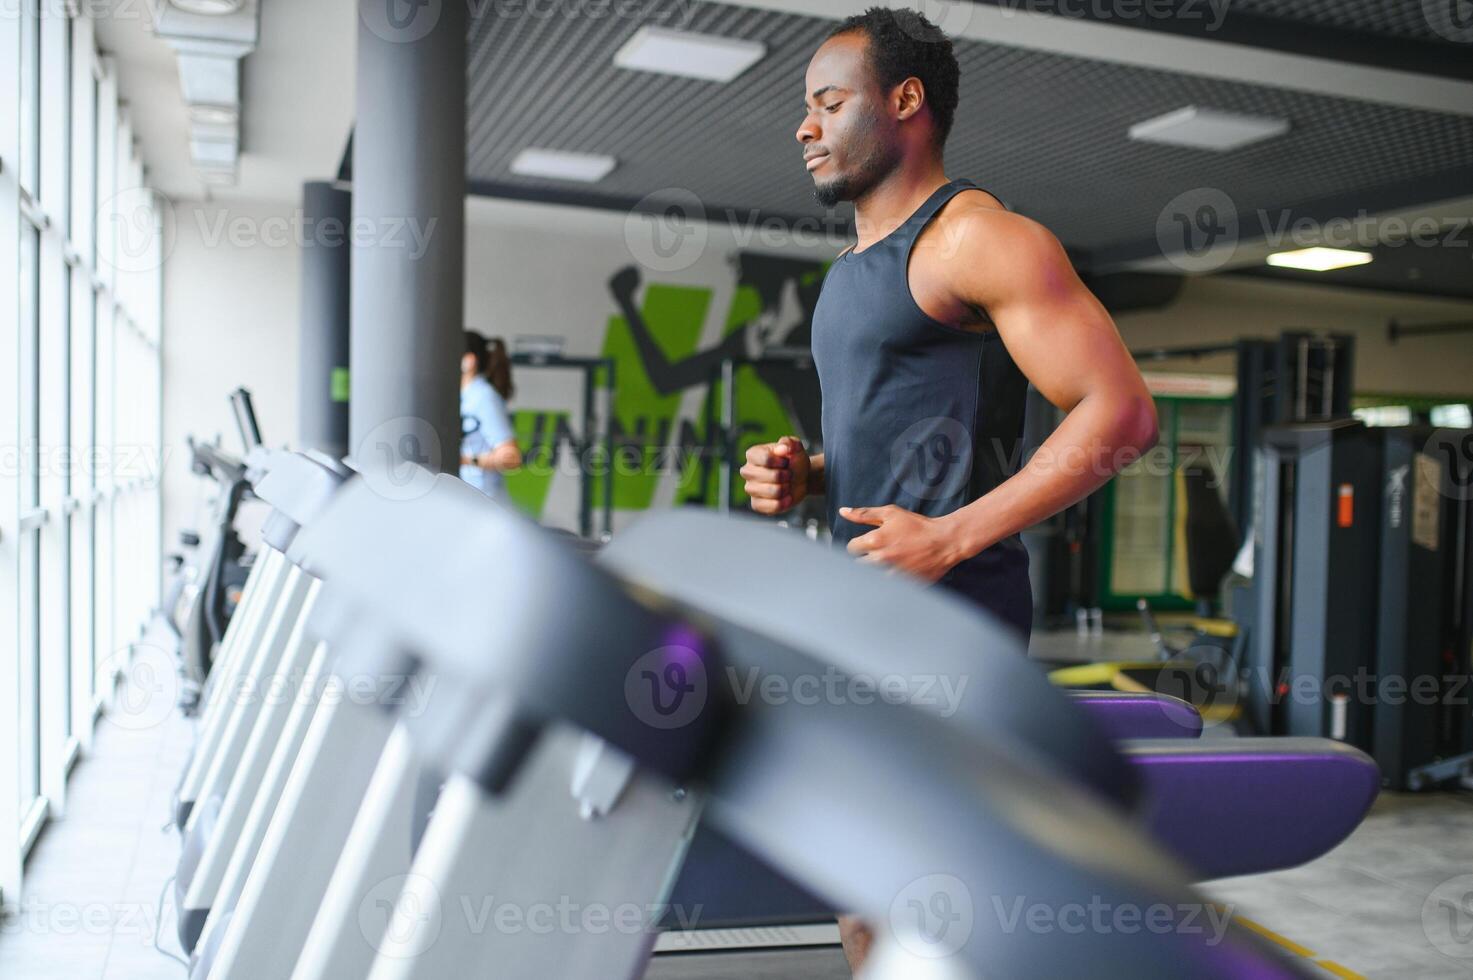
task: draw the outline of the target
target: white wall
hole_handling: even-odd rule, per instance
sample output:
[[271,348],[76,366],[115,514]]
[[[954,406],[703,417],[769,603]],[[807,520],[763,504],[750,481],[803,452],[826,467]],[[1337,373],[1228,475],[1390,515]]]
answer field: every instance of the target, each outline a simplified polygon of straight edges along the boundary
[[241,446],[227,396],[239,385],[251,390],[263,436],[269,444],[286,445],[296,437],[300,249],[288,226],[294,207],[176,205],[172,246],[165,268],[164,339],[164,440],[169,450],[164,483],[165,551],[174,551],[180,528],[196,529],[201,482],[190,473],[186,436],[208,439],[221,435],[226,449],[239,454]]
[[[1215,343],[1245,336],[1271,337],[1287,329],[1301,328],[1349,333],[1356,337],[1356,392],[1362,394],[1386,393],[1473,396],[1473,336],[1452,334],[1387,342],[1386,325],[1392,318],[1406,324],[1473,320],[1473,303],[1234,276],[1219,276],[1190,279],[1175,302],[1161,310],[1124,314],[1116,320],[1126,343],[1133,348]],[[1228,356],[1194,362],[1160,362],[1161,369],[1233,374],[1234,364]]]
[[[300,250],[284,225],[297,213],[294,205],[180,208],[173,251],[166,270],[165,437],[173,451],[165,484],[166,546],[172,548],[179,526],[192,522],[197,491],[182,448],[186,434],[225,434],[227,446],[237,446],[226,394],[241,383],[254,392],[264,434],[270,443],[288,443],[296,433],[296,364]],[[647,243],[661,229],[620,213],[473,198],[467,205],[466,324],[488,335],[547,334],[565,336],[569,355],[599,354],[610,317],[618,314],[606,285],[611,273],[629,264],[642,265],[644,281],[709,288],[712,293],[700,347],[720,338],[737,278],[728,258],[741,248],[819,260],[833,256],[843,243],[813,235],[796,242],[725,221],[705,225],[703,245],[684,254],[678,268],[649,268]],[[1122,315],[1118,325],[1130,347],[1226,341],[1245,335],[1270,336],[1293,326],[1353,332],[1357,337],[1357,388],[1362,392],[1473,394],[1473,343],[1465,336],[1428,337],[1387,345],[1384,324],[1391,317],[1417,322],[1473,318],[1471,303],[1223,276],[1193,279],[1167,309]],[[520,369],[513,408],[576,407],[581,397],[577,376]],[[559,473],[554,479],[543,519],[570,527],[577,512],[577,476]],[[1231,374],[1231,360],[1217,359],[1165,368]],[[701,390],[690,390],[682,399],[680,415],[694,420],[701,411]],[[655,505],[673,500],[674,480],[656,496]]]
[[[756,251],[814,261],[831,260],[846,243],[836,237],[827,241],[818,229],[796,236],[730,221],[658,223],[642,215],[473,198],[468,205],[466,325],[489,336],[502,336],[510,342],[518,333],[565,336],[567,355],[593,356],[602,351],[610,318],[619,315],[606,283],[614,272],[631,265],[639,266],[643,282],[712,290],[697,348],[713,345],[723,336],[738,276],[732,259],[738,251]],[[515,409],[581,406],[580,378],[570,373],[517,369]],[[541,519],[546,523],[572,528],[576,523],[579,482],[577,474],[558,468]],[[678,431],[680,419],[698,420],[703,410],[705,387],[686,389],[671,433]],[[678,480],[672,475],[660,481],[652,506],[668,506],[674,502]],[[668,262],[652,251],[653,236],[672,235],[661,240]]]

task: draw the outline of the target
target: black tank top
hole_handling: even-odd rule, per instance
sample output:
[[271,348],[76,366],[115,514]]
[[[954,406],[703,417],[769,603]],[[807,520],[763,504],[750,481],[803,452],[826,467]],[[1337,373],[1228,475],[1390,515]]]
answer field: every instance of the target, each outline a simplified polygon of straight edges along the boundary
[[[942,185],[901,227],[863,251],[842,254],[829,269],[812,320],[812,350],[822,392],[822,427],[828,514],[836,547],[874,529],[841,519],[838,508],[893,505],[931,517],[944,516],[978,499],[1014,473],[1021,443],[1027,383],[996,332],[977,333],[942,324],[922,311],[910,291],[907,269],[914,242],[939,210],[959,192],[977,187],[966,179]],[[1027,635],[1031,628],[1032,604],[1026,551],[1016,534],[956,566],[938,583],[984,607]]]

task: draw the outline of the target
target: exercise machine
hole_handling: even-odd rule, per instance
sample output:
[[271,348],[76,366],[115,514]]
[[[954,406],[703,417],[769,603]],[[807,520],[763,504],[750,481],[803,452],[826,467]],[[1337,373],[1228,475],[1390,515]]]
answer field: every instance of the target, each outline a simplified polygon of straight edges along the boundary
[[1389,787],[1425,790],[1473,774],[1473,721],[1466,692],[1473,679],[1473,630],[1470,626],[1470,475],[1473,471],[1473,431],[1424,427],[1369,428],[1355,419],[1270,428],[1265,433],[1261,473],[1262,522],[1255,542],[1252,637],[1247,688],[1248,717],[1257,731],[1269,734],[1314,735],[1342,740],[1374,754]]
[[[373,616],[380,662],[359,669],[413,668],[440,678],[429,707],[405,727],[427,762],[451,774],[400,894],[391,900],[370,977],[422,977],[509,970],[516,975],[641,976],[653,940],[646,930],[546,935],[469,927],[454,905],[461,897],[489,896],[525,909],[560,894],[604,907],[659,907],[698,814],[836,906],[886,921],[894,898],[925,869],[950,868],[978,894],[1022,894],[1116,894],[1133,886],[1176,888],[1155,874],[1171,861],[1154,856],[1116,809],[1135,794],[1134,769],[1019,656],[1015,640],[957,604],[806,547],[804,572],[772,579],[771,587],[790,599],[798,582],[838,583],[874,615],[796,626],[783,641],[756,626],[748,594],[737,617],[703,606],[658,630],[648,620],[664,596],[645,579],[626,581],[634,605],[622,610],[617,590],[570,559],[539,548],[536,530],[476,503],[442,496],[412,518],[402,539],[436,563],[494,553],[486,576],[509,600],[499,621],[448,615],[463,597],[404,573],[404,561],[368,562],[365,550],[330,563],[333,587],[356,596],[359,616]],[[820,675],[829,665],[852,677],[866,664],[893,668],[914,654],[914,622],[927,623],[925,651],[967,669],[977,685],[964,723],[902,705],[772,704],[741,700],[722,681],[728,666],[778,675]],[[1189,942],[1141,942],[1121,936],[1027,938],[989,924],[957,953],[973,970],[994,975],[1053,975],[1088,964],[1092,975],[1147,975],[1192,962],[1194,975],[1236,975]],[[705,706],[654,739],[649,716],[631,727],[629,715],[658,702],[629,694],[628,677],[664,676],[675,666],[706,679]],[[695,524],[680,522],[658,540],[615,545],[686,582],[699,570],[664,547],[680,539],[708,570],[711,539],[692,540]],[[1047,811],[1081,818],[1070,835],[1106,842],[1097,859],[1078,866],[1035,823]],[[313,531],[352,541],[347,529],[373,517],[381,502],[350,487]],[[1332,745],[1323,765],[1351,778],[1368,804],[1376,785],[1364,756]],[[769,569],[777,541],[737,528],[751,547],[719,565]],[[586,615],[546,625],[545,603],[571,589]],[[918,967],[902,941],[878,960]],[[721,747],[705,769],[703,744],[719,732]],[[1230,938],[1228,959],[1260,953]],[[1031,793],[1059,794],[1030,806]],[[559,677],[571,660],[576,681]],[[896,747],[917,746],[915,761]],[[508,689],[528,684],[525,700]]]
[[176,808],[184,840],[175,885],[179,937],[186,950],[192,949],[202,931],[274,752],[283,735],[305,673],[310,673],[314,650],[305,633],[305,621],[317,599],[321,582],[311,573],[310,556],[295,545],[299,530],[316,518],[347,474],[339,464],[317,454],[277,453],[257,485],[256,494],[274,508],[263,529],[263,548],[285,569],[272,607],[259,616],[254,649],[241,649],[226,667],[231,671],[224,685],[214,689],[216,710],[202,721],[201,740],[180,785]]
[[[362,976],[377,951],[361,920],[365,902],[394,901],[362,889],[405,881],[414,817],[416,737],[427,727],[449,741],[465,738],[478,747],[492,734],[472,721],[473,710],[456,700],[468,692],[458,672],[429,668],[423,648],[453,626],[459,661],[484,662],[502,676],[516,678],[541,671],[549,641],[529,624],[540,617],[543,633],[568,634],[567,647],[597,650],[619,633],[596,617],[569,624],[547,604],[564,607],[569,591],[581,598],[588,574],[548,557],[549,566],[521,562],[522,552],[489,532],[540,543],[542,534],[482,498],[470,499],[458,481],[442,477],[421,501],[389,502],[356,482],[347,486],[303,536],[329,585],[315,620],[352,661],[338,664],[338,675],[351,678],[412,677],[437,681],[434,691],[460,692],[443,706],[433,697],[396,726],[386,712],[351,705],[322,706],[312,724],[314,737],[305,741],[230,921],[208,924],[194,976]],[[1308,860],[1348,833],[1374,795],[1374,771],[1357,752],[1292,744],[1252,752],[1246,742],[1234,756],[1193,745],[1201,778],[1211,783],[1234,771],[1255,774],[1277,788],[1314,786],[1326,819],[1311,821],[1319,830],[1276,845],[1275,855],[1254,844],[1261,833],[1241,834],[1242,847],[1222,846],[1223,857],[1198,862],[1220,874]],[[1071,736],[1074,714],[1032,722],[991,705],[969,718],[990,733],[1016,722],[1059,759],[1088,794],[1128,800],[1149,752],[1122,761],[1088,721]],[[681,569],[675,579],[696,583],[706,573],[686,567],[716,539],[722,548],[744,540],[765,555],[776,540],[743,538],[747,522],[694,527],[662,514],[640,523],[675,529],[664,537],[605,550],[612,557],[637,547],[657,566]],[[1195,733],[1191,711],[1168,700],[1103,696],[1076,701],[1099,718],[1117,707],[1115,731]],[[489,562],[475,595],[499,594],[510,617],[464,616],[476,597],[459,593],[472,586],[425,577],[422,567],[474,567]],[[595,752],[578,765],[595,798],[586,802],[596,814],[609,781]],[[1010,678],[1036,686],[1040,678],[1016,653],[994,658]],[[872,646],[913,645],[892,628],[862,641]],[[365,591],[372,585],[377,598],[362,608],[332,597]],[[829,582],[839,568],[859,570],[836,555],[812,582]],[[431,630],[415,642],[410,658],[388,638]],[[442,796],[435,813],[468,801],[462,789]],[[1093,747],[1074,760],[1062,749],[1071,737]],[[349,528],[396,529],[386,542]],[[1186,815],[1180,807],[1163,818],[1165,825],[1181,828]],[[598,690],[586,667],[577,691]],[[795,540],[805,562],[822,552]],[[659,595],[652,582],[639,582],[638,595]],[[749,566],[756,553],[738,551],[738,565]],[[720,538],[718,529],[737,528],[735,541]],[[1157,797],[1172,799],[1170,784],[1156,787]],[[517,554],[517,563],[487,557]],[[597,633],[573,643],[583,628]],[[524,608],[534,619],[520,627]]]
[[[176,572],[163,604],[165,619],[177,637],[182,681],[181,705],[187,714],[197,712],[202,689],[229,624],[243,598],[244,588],[256,560],[234,528],[242,504],[252,497],[252,484],[260,477],[256,469],[265,457],[251,395],[247,389],[238,388],[229,396],[245,455],[239,458],[215,444],[188,439],[192,472],[214,482],[216,489],[208,538],[193,530],[181,531],[181,542],[187,553],[173,556]],[[190,564],[187,552],[194,554],[195,562]]]
[[[579,506],[578,533],[585,539],[594,539],[596,532],[604,541],[613,535],[614,482],[616,471],[615,459],[614,418],[616,364],[613,358],[566,356],[557,350],[516,350],[511,356],[512,364],[523,369],[573,371],[581,375],[582,403],[580,435],[572,449],[579,459]],[[601,450],[604,478],[596,501],[593,477],[597,469],[590,456],[596,445]],[[559,450],[556,431],[545,445],[551,459],[555,459]],[[594,511],[598,512],[599,529],[595,532]]]

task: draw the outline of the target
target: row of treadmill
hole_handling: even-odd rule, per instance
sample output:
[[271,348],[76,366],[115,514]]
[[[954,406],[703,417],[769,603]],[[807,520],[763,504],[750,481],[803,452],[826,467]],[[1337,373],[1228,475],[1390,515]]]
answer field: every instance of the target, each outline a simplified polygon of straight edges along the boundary
[[237,607],[206,662],[193,749],[178,786],[174,818],[182,838],[172,897],[193,980],[493,977],[634,978],[752,949],[796,957],[836,941],[835,914],[860,915],[878,934],[865,977],[1297,977],[1317,968],[1265,940],[1236,910],[1210,905],[1196,882],[1301,865],[1331,850],[1358,826],[1381,788],[1376,762],[1346,741],[1320,737],[1201,739],[1202,720],[1189,704],[1164,695],[1059,691],[1027,657],[1021,639],[974,608],[752,519],[689,509],[650,513],[601,548],[534,524],[455,479],[402,462],[382,470],[256,445],[237,463],[252,496],[270,508]]

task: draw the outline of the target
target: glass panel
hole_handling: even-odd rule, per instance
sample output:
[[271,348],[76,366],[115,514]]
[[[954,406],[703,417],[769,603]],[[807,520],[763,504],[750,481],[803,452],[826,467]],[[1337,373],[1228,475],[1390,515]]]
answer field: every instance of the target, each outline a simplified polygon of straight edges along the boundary
[[[70,493],[75,498],[90,503],[94,489],[92,455],[94,426],[93,403],[96,382],[93,357],[95,304],[90,282],[85,275],[79,274],[72,279],[74,293],[71,308],[72,397],[70,442],[81,465],[72,473]],[[75,714],[78,724],[85,725],[90,712],[93,663],[94,544],[92,511],[88,506],[73,515],[71,571],[72,669],[77,680],[74,686]]]
[[20,568],[20,600],[19,691],[20,786],[19,800],[21,817],[25,816],[40,790],[39,663],[39,568],[37,552],[38,533],[26,533],[19,542]]
[[87,213],[92,216],[91,234],[88,241],[82,244],[91,267],[95,272],[99,253],[98,242],[100,230],[97,226],[97,213],[100,202],[99,193],[101,185],[99,167],[104,121],[101,106],[101,85],[94,75],[92,85],[92,104],[94,116],[90,178],[89,208]]
[[1165,446],[1159,446],[1144,458],[1128,467],[1116,478],[1114,490],[1114,532],[1111,559],[1110,589],[1113,593],[1127,595],[1157,595],[1166,591],[1169,571],[1167,567],[1169,524],[1166,517],[1172,484],[1169,474],[1170,451]]
[[1213,484],[1226,503],[1230,476],[1232,437],[1232,418],[1231,403],[1183,400],[1176,404],[1177,431],[1177,466],[1205,465],[1211,470]]
[[1431,423],[1435,426],[1451,428],[1473,428],[1473,412],[1468,404],[1451,404],[1432,407],[1430,414]]
[[38,272],[39,230],[22,220],[21,234],[19,298],[20,356],[20,420],[21,452],[20,507],[23,512],[37,506],[39,495],[39,474],[37,460],[39,409],[38,399],[39,279]]
[[29,191],[34,200],[39,197],[40,87],[40,34],[38,0],[21,0],[20,104],[20,150],[19,173],[21,185]]
[[1413,418],[1411,409],[1406,406],[1379,406],[1354,409],[1353,414],[1368,426],[1373,427],[1390,427],[1411,425]]

